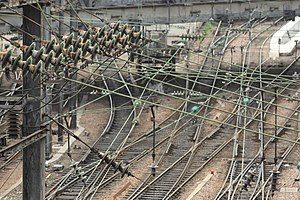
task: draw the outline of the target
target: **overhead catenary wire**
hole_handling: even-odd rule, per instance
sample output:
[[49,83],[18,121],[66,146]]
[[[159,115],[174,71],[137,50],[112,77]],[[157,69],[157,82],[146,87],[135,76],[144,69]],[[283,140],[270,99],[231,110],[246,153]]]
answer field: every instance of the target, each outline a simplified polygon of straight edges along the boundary
[[[188,99],[187,99],[179,97],[176,97],[169,94],[165,94],[160,92],[158,92],[152,89],[146,89],[151,92],[156,92],[156,93],[161,95],[162,94],[166,96],[171,97],[175,99],[182,100],[192,103],[194,103],[198,104],[199,103]],[[230,114],[230,112],[224,110],[219,108],[215,108],[214,109],[218,110],[222,112]],[[137,87],[142,89],[145,88],[141,86],[137,86],[133,84],[129,83],[127,83],[128,85]],[[227,101],[222,98],[218,97],[214,97],[214,98],[219,99],[223,101]],[[120,82],[119,80],[111,77],[110,79],[115,81]],[[212,108],[212,106],[207,105],[204,107],[211,108]],[[285,118],[287,117],[280,115],[279,115],[280,117]],[[229,104],[230,103],[234,103],[232,102],[231,102],[227,100]],[[267,113],[272,114],[272,113],[267,112],[265,113],[269,114]],[[282,107],[286,109],[288,108]],[[97,75],[96,73],[95,75]],[[267,101],[266,103],[268,103]]]
[[[215,86],[211,86],[210,84],[199,82],[195,80],[191,79],[188,79],[188,81],[196,83],[200,84],[199,85],[214,89],[218,89],[224,92],[226,92],[233,95],[239,95],[239,94],[229,90],[222,88],[217,87]],[[186,89],[178,85],[171,84],[167,82],[163,82],[163,81],[157,79],[156,82],[160,83],[177,88],[181,90],[185,90]],[[163,70],[159,70],[160,73],[166,75],[164,76],[170,75],[170,72],[167,72]],[[292,100],[294,99],[292,97],[285,95],[281,94],[278,96],[283,97]],[[271,94],[273,94],[273,91],[268,91],[270,90],[263,89],[264,92]],[[255,89],[259,90],[259,88],[258,87],[250,86],[248,87],[251,89]],[[273,83],[275,79],[272,79],[271,83],[269,82],[265,82],[268,83],[269,87],[272,86],[272,81]],[[223,101],[229,102],[231,101],[224,99],[216,97],[216,99],[225,100]],[[203,93],[201,94],[206,97],[210,97],[210,95]],[[229,82],[239,84],[239,82],[232,80]],[[118,69],[125,72],[129,72],[129,70]],[[181,76],[177,76],[173,74],[171,75],[178,78],[181,78]],[[148,67],[145,65],[140,65],[147,69]],[[208,76],[209,74],[211,77],[211,74],[207,73],[202,73]],[[188,90],[189,92],[193,92],[193,90],[189,89]],[[282,89],[286,87],[282,86],[278,88],[280,88]],[[123,59],[119,58],[119,60],[125,61]],[[138,74],[134,72],[131,73],[139,75]],[[277,76],[276,79],[281,78]],[[294,90],[295,93],[298,90]],[[96,75],[97,77],[97,74],[93,74]],[[244,86],[248,86],[249,85],[246,85]],[[244,85],[243,82],[242,85]],[[266,102],[264,103],[269,103],[267,102]],[[298,100],[296,99],[295,99],[294,100]],[[147,78],[146,76],[145,78]],[[137,87],[139,87],[138,85]],[[241,74],[240,75],[241,77]]]
[[[174,111],[181,112],[182,112],[188,116],[196,117],[198,118],[207,120],[213,122],[222,123],[222,122],[218,120],[205,117],[193,114],[189,112],[184,111],[180,111],[176,109],[171,107],[158,104],[159,103],[152,102],[153,105],[158,106],[169,109]],[[272,134],[271,134],[264,133],[265,136],[273,137],[272,138],[290,142],[297,144],[300,144],[300,142],[298,142],[277,136],[275,136]],[[113,91],[109,91],[113,94],[116,94],[125,97],[130,98],[141,101],[143,103],[147,103],[147,101],[142,99],[138,99],[137,97],[132,97],[125,95],[127,94],[120,93]],[[103,89],[96,86],[87,84],[74,80],[68,78],[62,77],[64,79],[71,81],[76,82],[79,84],[83,84],[95,89]],[[257,131],[249,129],[243,127],[240,129],[244,130],[244,129],[249,132],[257,134],[260,134]],[[224,123],[224,125],[235,128],[236,127],[238,126],[234,125],[233,125],[229,123]],[[295,131],[294,129],[287,127],[283,127],[291,131]],[[269,124],[272,125],[272,123],[269,123],[265,122],[265,124]],[[283,126],[278,126],[278,128],[281,128]],[[227,111],[223,111],[223,112],[228,113]],[[212,108],[216,109],[215,107]],[[207,107],[209,107],[208,105]]]
[[212,57],[212,59],[213,59],[213,58]]

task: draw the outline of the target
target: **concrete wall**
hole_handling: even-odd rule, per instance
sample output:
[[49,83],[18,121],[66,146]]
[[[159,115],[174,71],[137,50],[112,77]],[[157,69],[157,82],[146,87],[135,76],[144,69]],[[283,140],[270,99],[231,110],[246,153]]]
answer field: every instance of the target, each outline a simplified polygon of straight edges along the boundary
[[[278,17],[283,15],[285,10],[295,10],[296,15],[300,15],[299,4],[300,6],[300,0],[280,1],[257,1],[253,0],[250,4],[249,1],[241,1],[230,3],[230,0],[224,1],[216,0],[207,2],[205,1],[193,1],[199,4],[185,3],[189,1],[181,1],[184,3],[178,4],[173,4],[169,7],[166,5],[162,5],[158,6],[146,4],[142,6],[109,6],[92,10],[96,15],[103,19],[110,21],[122,20],[125,21],[134,21],[139,20],[146,24],[161,23],[166,23],[170,21],[172,23],[177,23],[199,21],[204,22],[211,18],[219,18],[220,16],[227,17],[227,20],[239,20],[243,19],[248,20],[251,12],[253,17],[267,16],[272,17]],[[0,16],[18,26],[22,25],[21,16],[13,15],[7,10],[1,10]],[[100,20],[84,11],[78,11],[83,20],[94,25],[99,26],[103,24]],[[67,24],[69,20],[68,15],[69,11],[65,11],[65,21]],[[58,23],[54,20],[52,20],[54,28],[57,29]],[[7,30],[7,25],[3,25],[0,31]],[[68,28],[65,26],[66,32],[68,32]],[[141,3],[143,0],[135,1]],[[213,2],[215,3],[208,3]]]
[[[229,0],[223,3],[218,1],[210,1],[216,3],[204,3],[195,5],[191,4],[174,4],[169,7],[167,5],[155,6],[156,5],[150,6],[119,7],[117,8],[112,6],[97,10],[98,14],[104,18],[117,20],[120,19],[124,20],[137,19],[141,20],[146,23],[167,23],[170,15],[170,23],[176,23],[194,21],[205,21],[212,17],[213,18],[217,18],[221,15],[227,16],[229,18],[234,20],[249,19],[250,13],[255,17],[265,16],[274,17],[282,16],[285,10],[295,10],[297,15],[300,15],[299,4],[300,6],[300,1],[251,1],[251,4],[247,1],[243,2],[241,1],[229,4]],[[86,15],[83,12],[82,15]]]
[[270,43],[270,52],[269,54],[272,59],[274,59],[278,57],[282,54],[283,55],[290,55],[296,47],[296,43],[300,42],[300,17],[296,17],[294,21],[290,21],[278,30],[272,37]]

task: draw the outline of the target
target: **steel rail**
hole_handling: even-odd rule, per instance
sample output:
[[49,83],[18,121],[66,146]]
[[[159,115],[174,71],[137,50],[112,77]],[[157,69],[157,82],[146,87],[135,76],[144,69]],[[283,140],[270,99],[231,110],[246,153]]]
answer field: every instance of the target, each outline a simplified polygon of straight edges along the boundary
[[[195,155],[195,151],[193,150],[190,155],[189,159],[181,174],[179,176],[171,188],[167,193],[165,196],[165,197],[169,196],[174,189],[182,180],[187,172],[188,169],[192,163],[192,159],[193,160]],[[200,125],[198,125],[195,133],[194,138],[195,143],[193,144],[195,145],[197,144],[201,133],[204,122],[202,119]],[[217,67],[212,85],[215,86],[218,74],[221,64],[221,62],[223,58],[222,54],[221,57],[219,59],[220,62],[218,62]],[[210,94],[211,97],[210,97],[205,101],[205,105],[209,105],[211,102],[212,96],[215,96],[220,90],[215,91],[213,95],[213,89],[211,89]],[[224,50],[228,44],[227,45],[228,38],[230,35],[230,31],[229,31],[224,34],[225,38],[224,47]],[[206,116],[208,111],[208,109],[205,109],[204,114],[204,116]],[[212,40],[212,43],[216,43],[216,41]],[[230,118],[230,116],[234,116],[232,115],[227,116]],[[225,120],[227,123],[227,118]],[[217,132],[212,132],[215,133]]]
[[[242,176],[245,175],[248,170],[251,166],[249,165],[248,164],[245,168],[244,172],[240,173],[236,178],[236,179],[239,178],[241,179]],[[274,97],[273,100],[272,98],[266,106],[265,105],[264,111],[269,110],[273,103],[275,99]],[[218,194],[216,198],[215,199],[215,200],[219,200],[221,197],[225,195],[225,191],[226,193],[230,188],[232,186],[229,186],[225,189],[226,190],[221,193],[223,194]],[[283,93],[285,90],[286,89],[282,89],[279,93]],[[290,86],[288,85],[284,87],[288,88]],[[267,114],[266,112],[263,113]],[[259,94],[258,92],[257,94]],[[282,127],[281,125],[280,127]],[[250,167],[247,167],[248,166]]]
[[[152,89],[148,88],[147,90],[153,92],[171,97],[176,99],[185,100],[184,98],[177,97],[172,95],[166,94],[162,92],[156,91]],[[281,74],[285,73],[297,60],[300,56],[297,59],[293,60],[294,61],[282,71]],[[220,97],[215,96],[214,98],[216,99],[230,103],[231,103],[231,101],[224,99]],[[128,85],[143,89],[144,87],[130,83],[127,83]],[[278,77],[269,82],[268,86],[266,86],[266,88],[270,87],[270,86],[274,81],[278,79],[280,75]],[[215,108],[216,110],[230,114],[231,113],[227,111],[219,108]],[[113,80],[117,82],[121,82],[120,80],[110,77],[109,79]],[[188,102],[198,104],[198,102],[186,99]],[[144,100],[134,97],[134,99],[139,100],[142,102],[148,102]],[[90,85],[89,86],[96,89],[100,89],[100,88]],[[75,81],[70,79],[62,77],[62,78],[71,81]],[[118,94],[122,96],[126,96],[126,95],[118,93]],[[285,117],[285,116],[277,115],[280,117],[286,118]],[[225,89],[220,88],[218,89],[223,91]],[[237,93],[231,92],[229,93],[231,94],[235,94]],[[207,106],[205,107],[209,108],[212,106]],[[284,96],[281,94],[277,95],[280,96]],[[211,86],[208,84],[203,84],[209,86]],[[273,94],[273,92],[268,92],[271,94]],[[201,118],[207,118],[205,117],[198,117]],[[115,93],[117,92],[113,91],[111,92]],[[80,83],[86,85],[88,84]],[[164,83],[167,85],[168,85],[168,83]],[[280,108],[281,108],[281,106],[277,106]],[[102,87],[101,90],[103,90]],[[96,75],[98,74],[93,74]],[[179,85],[178,87],[180,88]],[[269,102],[264,102],[267,103]],[[172,109],[174,108],[169,108]],[[286,97],[285,95],[284,97]],[[212,119],[211,121],[213,121]]]
[[[99,170],[96,175],[97,178],[93,180],[93,182],[85,187],[85,189],[75,198],[78,199],[85,199],[88,197],[85,195],[92,193],[94,190],[93,195],[96,193],[97,189],[96,183],[104,172],[106,171],[106,174],[111,170],[109,165],[102,170]],[[118,149],[124,145],[129,136],[132,132],[134,129],[136,125],[136,123],[132,123],[132,124],[128,133],[123,140],[124,141],[120,144],[118,146],[114,154],[116,154],[113,156],[117,157],[119,153],[118,154]],[[123,125],[124,126],[120,129],[120,133],[128,122],[132,115],[135,116],[136,116],[136,106],[135,108],[134,106],[132,111]],[[121,80],[122,80],[129,95],[129,96],[133,96],[123,77],[123,76],[119,70],[118,74]],[[130,100],[133,106],[134,105],[134,101],[131,97]],[[102,178],[102,180],[106,177],[105,174]],[[111,143],[111,145],[112,145],[115,140]]]

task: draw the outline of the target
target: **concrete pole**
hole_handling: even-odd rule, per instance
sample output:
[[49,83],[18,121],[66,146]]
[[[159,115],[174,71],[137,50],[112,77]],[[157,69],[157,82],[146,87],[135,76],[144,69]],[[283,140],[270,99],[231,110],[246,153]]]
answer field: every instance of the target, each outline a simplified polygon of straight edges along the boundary
[[278,102],[277,103],[278,99],[278,89],[276,88],[274,89],[275,97],[274,95],[275,101],[274,100],[275,109],[274,114],[275,118],[275,122],[274,127],[275,125],[274,132],[274,137],[275,135],[274,140],[274,166],[277,171],[277,162],[278,158],[277,157],[277,139],[275,138],[277,135],[278,123],[277,125],[278,119],[278,110],[277,106]]
[[[77,127],[77,112],[75,111],[71,111],[73,110],[77,108],[78,100],[78,95],[73,95],[77,93],[76,87],[77,89],[77,85],[74,81],[73,83],[70,83],[70,96],[72,96],[69,103],[70,103],[69,109],[71,112],[71,116],[70,127],[72,129],[76,129]],[[75,18],[76,14],[75,12],[71,7],[70,9],[70,26],[76,29],[78,28],[78,23],[76,17]],[[77,72],[74,70],[70,70],[70,74],[72,79],[75,80],[77,80]],[[74,35],[75,41],[77,38],[77,31]],[[71,32],[73,31],[71,30],[70,30]]]
[[171,15],[170,7],[170,0],[167,1],[168,7],[168,25],[170,29],[171,19],[170,13]]
[[[58,117],[58,122],[63,125],[64,123],[64,121],[62,115],[63,111],[63,107],[64,93],[63,95],[64,90],[62,90],[59,94],[59,100],[58,109],[58,113],[59,119]],[[58,138],[58,142],[62,144],[63,142],[63,130],[62,126],[58,126],[57,132]],[[63,80],[61,80],[60,83],[60,87],[64,86],[63,85]]]
[[[64,21],[64,13],[63,11],[59,11],[59,23],[58,28],[59,32],[59,36],[63,35],[64,33],[62,21]],[[58,2],[60,6],[64,6],[65,4],[65,0],[59,0],[59,2]]]
[[[50,103],[52,95],[52,90],[51,86],[47,85],[47,82],[44,87],[45,98],[44,102],[45,101],[46,106],[44,107],[44,111],[45,115],[43,117],[44,121],[46,122],[50,120],[48,116],[47,118],[47,115],[51,115],[52,111],[52,104]],[[46,153],[46,158],[47,160],[51,158],[52,158],[52,130],[50,122],[46,127],[47,128],[46,143],[45,149]]]
[[[46,105],[43,108],[42,114],[43,118],[42,118],[44,122],[46,122],[50,120],[48,116],[47,118],[47,115],[51,115],[52,109],[52,103],[49,103],[51,99],[52,95],[52,91],[51,88],[46,82],[42,88],[44,90],[42,91],[43,95],[43,98],[45,95],[45,99],[44,101]],[[46,128],[47,128],[46,139],[45,151],[47,160],[51,158],[52,156],[52,133],[51,124],[49,123]],[[46,27],[49,29],[42,29],[43,31],[43,40],[50,41],[51,39],[51,34],[49,30],[47,30],[52,28],[50,26],[49,28],[46,20],[44,17],[43,22],[44,27]],[[46,6],[44,9],[44,12],[48,14],[50,14],[50,6]]]
[[[64,97],[63,92],[62,90],[59,94],[58,114],[59,118],[58,117],[58,122],[63,125],[64,123],[63,117],[61,117],[63,112],[63,105]],[[61,21],[65,20],[64,19],[64,12],[60,11],[59,12],[59,36],[62,36],[64,34],[63,25]],[[58,142],[62,144],[63,142],[63,130],[61,126],[58,126],[57,132],[58,138]],[[65,5],[65,0],[59,0],[59,5],[61,6]],[[60,85],[61,88],[63,85],[63,80],[61,80]]]
[[[45,139],[42,139],[23,149],[23,200],[41,199],[45,199]],[[27,99],[24,100],[23,119],[22,135],[27,136],[40,129],[41,119],[41,114],[40,109],[41,103],[38,99],[40,98],[41,94],[40,84],[41,80],[39,74],[36,79],[33,80],[32,73],[27,73],[23,78],[23,94],[28,94],[28,97],[36,97],[29,100]],[[42,22],[41,17],[41,11],[30,6],[25,5],[27,6],[23,6],[23,15],[33,20],[39,24]],[[23,17],[23,30],[29,33],[38,37],[41,37],[41,27],[31,22],[27,19]],[[23,33],[23,45],[29,45],[34,41],[31,37]]]

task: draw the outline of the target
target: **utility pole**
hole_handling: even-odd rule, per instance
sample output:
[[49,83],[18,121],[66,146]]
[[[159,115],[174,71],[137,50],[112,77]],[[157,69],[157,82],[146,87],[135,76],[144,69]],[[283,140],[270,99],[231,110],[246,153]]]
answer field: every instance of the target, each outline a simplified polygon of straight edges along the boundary
[[277,107],[278,101],[277,103],[278,97],[278,89],[276,86],[274,90],[275,94],[275,102],[274,100],[275,109],[274,113],[275,117],[275,122],[274,127],[275,125],[274,136],[274,166],[272,179],[271,188],[271,193],[272,197],[274,195],[274,191],[277,190],[276,187],[276,183],[279,172],[277,169],[277,159],[278,161],[277,154],[277,137],[276,139],[277,133],[277,122],[278,118],[277,113]]
[[[43,121],[46,122],[50,121],[50,119],[47,115],[51,115],[52,109],[52,104],[50,103],[52,95],[52,89],[50,85],[46,83],[42,86],[42,88],[45,96],[45,100],[44,101],[46,105],[45,106],[43,109],[44,110],[42,115],[43,117]],[[45,150],[46,158],[47,160],[51,158],[52,156],[52,134],[51,123],[48,123],[46,126],[46,143]]]
[[[63,90],[59,92],[59,96],[58,109],[58,113],[59,119],[58,117],[58,122],[63,125],[63,119],[62,115],[64,95],[64,90]],[[58,137],[58,141],[61,145],[63,142],[63,130],[62,126],[58,126],[57,133]],[[59,83],[60,88],[63,87],[63,80],[60,80],[60,85]]]
[[[62,21],[64,21],[64,12],[60,10],[59,13],[59,21],[58,28],[59,36],[62,36],[64,32],[63,30],[63,26]],[[61,7],[65,5],[65,0],[59,0],[59,6]]]
[[170,9],[170,0],[167,0],[168,8],[168,25],[170,30],[171,19],[170,14],[171,14]]
[[293,41],[295,42],[295,59],[296,59],[298,55],[297,56],[297,51],[298,47],[297,49],[298,44],[298,40]]
[[275,150],[274,155],[274,166],[276,169],[277,163],[277,138],[276,140],[277,132],[277,122],[278,124],[277,120],[278,121],[277,111],[277,107],[278,101],[277,103],[278,96],[278,92],[277,88],[274,89],[275,95],[275,101],[274,101],[275,106],[274,110],[275,109],[274,113],[275,117],[275,122],[274,126],[275,124],[274,137],[274,152]]
[[[78,96],[76,95],[77,89],[76,91],[77,85],[75,82],[71,83],[70,83],[70,96],[72,96],[70,99],[69,104],[70,102],[69,110],[71,115],[70,128],[72,129],[76,129],[77,127],[77,112],[73,110],[77,108],[78,98],[77,100]],[[70,5],[70,24],[71,28],[78,29],[78,23],[76,18],[74,17],[76,16],[75,9],[74,11]],[[70,78],[74,80],[77,80],[77,72],[74,70],[70,70],[69,75],[71,76]],[[74,38],[76,41],[77,37],[77,32],[74,32]],[[74,2],[77,3],[77,2],[78,1]],[[72,30],[69,31],[72,32]]]
[[[260,135],[259,135],[261,142],[260,150],[261,168],[261,184],[262,186],[265,182],[265,160],[264,143],[264,134],[263,136],[264,130],[264,91],[263,93],[262,88],[261,86],[260,96],[261,100],[260,105],[261,109],[260,120],[259,125],[260,123],[259,131]],[[264,197],[264,187],[262,187],[262,197]],[[262,87],[262,83],[260,81],[260,83]],[[261,72],[260,75],[261,77]]]
[[[264,108],[264,93],[262,89],[263,89],[262,74],[262,53],[260,53],[259,62],[259,79],[260,81],[259,85],[260,89],[260,107],[261,109],[260,114],[259,131],[259,138],[261,143],[260,150],[261,168],[261,186],[263,186],[265,182],[265,161],[264,142],[264,134],[263,136],[264,130],[264,115],[265,117]],[[264,187],[262,187],[262,199],[264,199],[265,194]],[[260,50],[261,52],[261,49]]]
[[232,69],[233,65],[233,53],[235,53],[235,46],[234,46],[230,48],[231,54],[230,68],[230,71]]
[[[45,97],[44,101],[45,105],[42,110],[42,118],[43,122],[46,122],[50,120],[51,119],[47,116],[50,115],[51,115],[52,109],[52,105],[50,102],[52,95],[52,90],[48,83],[45,81],[46,82],[42,82],[42,90],[43,95],[41,96]],[[48,123],[46,126],[46,141],[45,150],[46,158],[47,160],[51,158],[52,156],[52,134],[51,123]],[[43,29],[43,40],[50,41],[51,39],[51,34],[49,30],[47,29]],[[46,5],[44,9],[44,12],[48,14],[50,14],[50,7]],[[47,25],[47,19],[43,19],[43,24],[45,28]],[[50,29],[51,29],[51,27],[47,27]]]
[[[23,200],[40,199],[45,199],[45,139],[42,139],[34,143],[23,149]],[[40,109],[41,103],[39,99],[41,95],[40,82],[40,74],[34,80],[31,73],[28,73],[23,76],[23,94],[27,94],[27,97],[34,97],[32,98],[24,98],[23,118],[22,135],[27,136],[31,134],[40,129],[41,121],[41,116]],[[41,37],[41,27],[35,24],[23,16],[23,30],[39,38]],[[42,22],[41,17],[41,11],[30,6],[26,5],[27,6],[23,6],[23,15],[31,19],[39,24]],[[29,45],[33,42],[33,38],[23,33],[23,45]]]
[[157,167],[155,163],[155,155],[156,157],[155,150],[155,118],[154,105],[150,105],[152,115],[151,120],[153,123],[153,146],[152,157],[153,161],[151,167],[151,173],[154,177],[156,174],[156,169]]
[[[58,113],[58,117],[59,115],[58,121],[60,124],[64,124],[62,114],[64,97],[63,90],[59,93]],[[62,36],[64,32],[63,29],[63,25],[61,21],[65,20],[64,19],[64,12],[60,11],[59,12],[59,20],[60,18],[58,30],[59,30],[59,36]],[[58,126],[57,132],[58,138],[58,142],[62,144],[63,142],[63,130],[62,126]],[[65,4],[65,0],[59,0],[59,4],[60,6],[64,6]],[[63,80],[60,80],[60,82],[59,86],[62,87],[63,87]]]

